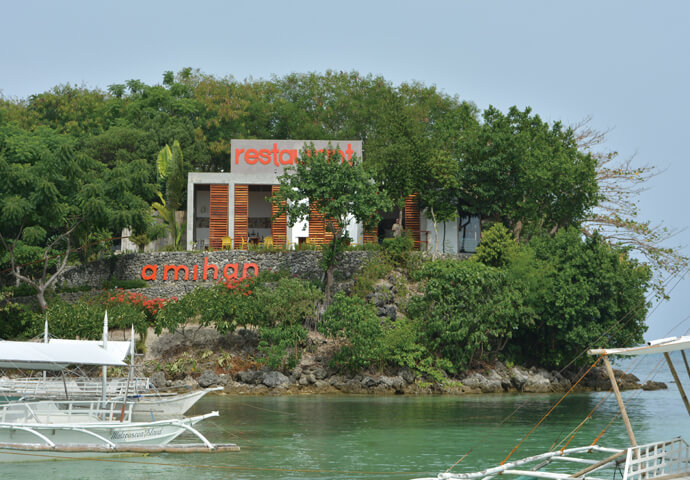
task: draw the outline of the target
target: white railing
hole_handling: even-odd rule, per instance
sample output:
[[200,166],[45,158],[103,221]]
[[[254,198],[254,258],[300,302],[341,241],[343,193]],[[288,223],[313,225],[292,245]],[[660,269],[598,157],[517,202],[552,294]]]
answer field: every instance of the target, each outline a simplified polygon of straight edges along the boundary
[[646,480],[663,478],[667,477],[674,478],[689,476],[690,472],[689,468],[690,450],[687,442],[680,438],[665,442],[658,442],[629,448],[627,454],[623,480]]
[[[8,394],[13,393],[18,395],[39,397],[44,396],[64,396],[66,387],[69,397],[90,396],[96,396],[102,394],[102,382],[98,379],[69,378],[65,380],[55,377],[45,379],[38,377],[27,377],[29,378],[0,379],[0,389]],[[127,378],[112,378],[107,381],[106,390],[108,396],[124,395],[127,390]],[[153,389],[148,378],[142,377],[137,377],[132,379],[128,390],[130,394],[149,392]]]
[[42,401],[40,402],[23,402],[0,405],[0,423],[7,423],[22,424],[26,423],[35,424],[57,424],[115,422],[127,422],[131,421],[132,404],[126,403],[123,411],[121,402],[79,401]]

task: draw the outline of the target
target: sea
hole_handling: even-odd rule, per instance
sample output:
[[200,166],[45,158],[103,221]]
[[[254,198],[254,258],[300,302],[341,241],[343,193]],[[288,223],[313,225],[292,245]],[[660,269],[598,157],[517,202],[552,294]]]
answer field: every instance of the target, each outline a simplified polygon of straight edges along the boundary
[[[557,448],[589,445],[599,436],[598,444],[623,448],[630,443],[614,397],[602,392],[571,394],[564,398],[562,394],[513,394],[446,396],[369,396],[363,395],[261,396],[207,396],[194,407],[194,415],[218,409],[220,416],[199,423],[199,430],[213,442],[235,442],[242,449],[238,452],[191,454],[171,454],[13,463],[0,463],[0,479],[23,480],[125,479],[129,480],[292,479],[409,479],[434,475],[448,470],[459,473],[480,470],[500,463],[519,445],[509,459],[513,460]],[[653,391],[638,390],[622,392],[638,444],[681,436],[690,439],[690,417],[663,359],[649,357],[640,362],[627,361],[613,366],[636,374],[643,382],[649,379],[666,382],[669,389]],[[681,357],[674,353],[674,361],[682,382],[690,394],[690,381]]]

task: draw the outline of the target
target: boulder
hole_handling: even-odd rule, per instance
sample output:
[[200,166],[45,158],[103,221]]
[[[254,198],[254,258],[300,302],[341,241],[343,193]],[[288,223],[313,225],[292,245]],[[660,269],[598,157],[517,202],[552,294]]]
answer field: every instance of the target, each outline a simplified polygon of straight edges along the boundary
[[238,372],[236,376],[238,381],[242,383],[249,384],[255,384],[260,383],[260,381],[262,374],[261,372],[254,370],[248,370],[244,371]]
[[668,388],[666,384],[662,382],[652,381],[650,380],[643,384],[641,388],[646,391],[651,391],[663,389],[667,389]]
[[392,389],[397,391],[403,389],[405,385],[405,380],[400,376],[388,377],[390,376],[381,376],[379,380],[379,384],[384,387],[388,389]]
[[164,372],[160,371],[154,373],[150,376],[150,380],[154,387],[158,388],[159,389],[165,387],[166,387],[166,377]]
[[218,385],[222,383],[221,379],[214,371],[210,370],[206,370],[200,376],[197,381],[200,387],[205,388],[215,385]]
[[473,390],[479,390],[483,393],[497,393],[503,391],[502,383],[499,375],[494,376],[490,379],[479,373],[475,373],[462,380],[462,384]]
[[542,370],[530,369],[527,380],[523,386],[522,392],[533,393],[546,393],[551,391],[551,382],[549,379],[549,372]]
[[414,382],[415,378],[415,373],[411,370],[408,368],[403,368],[398,371],[398,376],[400,376],[406,383],[410,384]]
[[289,378],[280,372],[276,371],[271,371],[263,374],[262,383],[270,388],[274,388],[282,386],[289,384]]
[[526,384],[529,378],[528,372],[524,369],[519,367],[513,367],[509,372],[511,383],[518,391],[523,391]]

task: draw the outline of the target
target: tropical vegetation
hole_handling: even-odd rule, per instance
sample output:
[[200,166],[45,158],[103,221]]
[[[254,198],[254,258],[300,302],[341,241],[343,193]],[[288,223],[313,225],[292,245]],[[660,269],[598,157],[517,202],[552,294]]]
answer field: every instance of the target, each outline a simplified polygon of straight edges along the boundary
[[[188,68],[176,73],[164,72],[161,84],[149,85],[134,79],[99,90],[64,84],[25,99],[0,98],[0,176],[0,282],[0,337],[22,337],[38,333],[46,310],[62,335],[97,336],[102,308],[119,309],[119,318],[138,329],[176,330],[192,322],[227,332],[243,326],[259,330],[258,359],[284,370],[294,365],[313,332],[328,336],[342,348],[333,356],[334,368],[353,371],[369,368],[409,368],[435,380],[493,360],[557,366],[582,361],[581,353],[588,345],[629,343],[641,340],[651,290],[665,296],[661,275],[686,269],[687,259],[664,244],[666,232],[636,218],[636,192],[651,170],[616,161],[616,154],[599,150],[603,136],[582,125],[572,127],[545,121],[529,108],[501,111],[492,106],[481,112],[473,103],[416,82],[395,85],[381,77],[350,72],[295,74],[263,80],[222,79]],[[180,299],[147,298],[145,288],[133,295],[113,289],[87,294],[71,304],[60,299],[54,286],[65,268],[111,255],[111,245],[125,228],[140,247],[168,231],[173,248],[180,248],[182,227],[174,212],[186,208],[186,174],[191,171],[230,171],[230,139],[363,140],[365,156],[347,165],[316,152],[283,176],[274,202],[292,223],[309,215],[309,205],[317,206],[328,220],[333,241],[323,250],[324,282],[315,284],[276,271],[258,278],[197,289]],[[375,259],[361,271],[351,288],[336,293],[337,261],[349,242],[341,226],[352,216],[363,223],[376,222],[378,213],[397,206],[401,217],[406,196],[416,193],[438,233],[439,223],[478,214],[485,225],[482,243],[471,261],[441,258],[438,244],[429,247],[434,255],[423,258],[411,251],[411,240],[406,235],[372,248]],[[368,295],[380,280],[394,271],[401,280],[397,318],[379,316]],[[14,302],[12,296],[36,295],[37,308]]]

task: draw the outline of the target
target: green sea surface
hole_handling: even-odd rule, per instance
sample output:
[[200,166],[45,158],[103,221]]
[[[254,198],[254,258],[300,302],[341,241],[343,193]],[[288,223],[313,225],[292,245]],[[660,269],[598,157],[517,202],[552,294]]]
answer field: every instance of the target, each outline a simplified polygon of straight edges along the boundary
[[[401,479],[435,475],[448,469],[467,453],[466,458],[453,468],[453,472],[474,471],[500,463],[562,396],[558,394],[500,394],[468,396],[357,396],[324,395],[314,396],[214,396],[205,398],[193,409],[196,414],[219,409],[221,416],[200,423],[200,430],[212,441],[237,443],[242,451],[214,454],[160,455],[106,458],[101,460],[71,460],[0,464],[0,478],[17,480],[126,479],[130,480],[159,479]],[[671,377],[658,378],[669,383],[669,390],[623,392],[638,443],[683,436],[690,439],[690,420]],[[606,394],[596,392],[572,394],[525,440],[510,459],[516,459],[543,452],[569,437]],[[579,430],[569,446],[589,445],[619,411],[612,394]],[[611,423],[599,444],[624,448],[629,442],[622,422],[619,418]],[[689,380],[683,368],[682,380]]]

